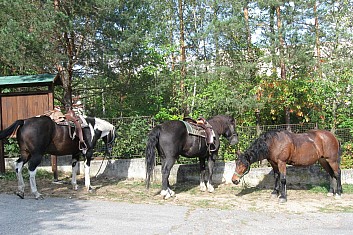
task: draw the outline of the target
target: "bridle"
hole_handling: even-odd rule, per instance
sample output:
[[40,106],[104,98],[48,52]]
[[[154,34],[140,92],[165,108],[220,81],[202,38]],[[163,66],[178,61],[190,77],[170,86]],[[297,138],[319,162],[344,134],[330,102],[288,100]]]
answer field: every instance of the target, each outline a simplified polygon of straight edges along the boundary
[[250,165],[249,162],[246,170],[243,174],[240,174],[235,171],[234,170],[234,175],[238,176],[239,178],[239,180],[247,174],[249,173],[250,169]]

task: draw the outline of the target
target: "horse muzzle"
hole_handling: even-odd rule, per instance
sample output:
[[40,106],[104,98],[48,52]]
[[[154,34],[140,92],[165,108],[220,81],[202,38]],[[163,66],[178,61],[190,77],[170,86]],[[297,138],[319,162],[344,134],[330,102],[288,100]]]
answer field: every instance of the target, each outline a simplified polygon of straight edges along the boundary
[[232,180],[233,184],[238,185],[240,182],[241,176],[235,172],[232,177]]
[[238,185],[240,181],[238,180],[232,180],[233,184]]
[[229,144],[232,145],[234,145],[238,143],[239,142],[237,137],[238,136],[234,135],[229,139]]

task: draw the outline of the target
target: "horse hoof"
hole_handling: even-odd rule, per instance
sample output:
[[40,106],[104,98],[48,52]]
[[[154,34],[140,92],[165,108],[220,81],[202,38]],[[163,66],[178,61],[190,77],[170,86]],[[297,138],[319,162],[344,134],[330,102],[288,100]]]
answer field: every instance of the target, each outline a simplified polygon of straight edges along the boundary
[[340,200],[341,199],[341,195],[337,194],[336,193],[334,198],[337,200]]
[[206,185],[203,183],[201,183],[200,186],[200,191],[205,192],[207,189]]
[[22,199],[24,199],[24,192],[15,192],[16,195]]
[[271,198],[277,198],[278,196],[278,194],[276,193],[271,193]]
[[34,198],[37,200],[43,200],[45,198],[41,195],[39,195]]
[[172,190],[168,188],[167,190],[162,190],[160,194],[162,195],[165,200],[170,198],[174,196],[175,194],[176,193]]
[[78,185],[74,185],[72,186],[74,191],[77,191],[78,189]]
[[214,188],[211,184],[207,183],[207,188],[209,193],[213,193],[215,189]]
[[335,195],[331,192],[330,192],[326,194],[328,195],[326,196],[331,197]]
[[94,193],[95,191],[95,189],[90,186],[89,186],[87,191],[90,193]]
[[286,203],[287,201],[287,199],[282,197],[279,198],[279,203]]

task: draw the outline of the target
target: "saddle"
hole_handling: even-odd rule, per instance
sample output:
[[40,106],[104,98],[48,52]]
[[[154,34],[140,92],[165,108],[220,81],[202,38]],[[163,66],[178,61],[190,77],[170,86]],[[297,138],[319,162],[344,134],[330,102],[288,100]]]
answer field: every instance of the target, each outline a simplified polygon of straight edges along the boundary
[[[55,122],[59,125],[63,125],[68,126],[71,139],[75,137],[75,135],[78,136],[79,140],[79,146],[80,150],[86,151],[87,150],[87,146],[83,138],[82,123],[82,121],[80,117],[75,115],[74,111],[70,110],[64,115],[60,110],[54,109],[55,110],[51,110],[44,113],[45,116],[48,116]],[[71,124],[75,127],[75,129],[74,133],[71,133],[71,127],[70,123]]]
[[215,135],[212,126],[203,118],[202,117],[195,120],[189,117],[187,117],[183,119],[183,121],[186,126],[187,130],[190,135],[195,135],[203,137],[206,139],[206,143],[210,146],[210,151],[215,151],[214,140]]

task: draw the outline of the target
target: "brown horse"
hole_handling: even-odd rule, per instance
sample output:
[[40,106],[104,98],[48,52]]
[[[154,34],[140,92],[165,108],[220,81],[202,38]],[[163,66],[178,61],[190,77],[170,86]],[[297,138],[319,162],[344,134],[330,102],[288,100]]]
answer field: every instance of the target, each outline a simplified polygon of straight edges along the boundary
[[251,163],[267,159],[274,171],[275,181],[274,191],[270,194],[277,197],[280,192],[279,202],[287,202],[286,185],[286,164],[297,166],[310,166],[318,161],[330,176],[330,189],[328,195],[335,195],[339,198],[342,192],[340,162],[340,144],[336,138],[331,132],[323,130],[312,130],[306,133],[295,134],[285,130],[272,130],[263,134],[257,139],[252,144],[243,154],[240,154],[236,162],[235,171],[232,178],[233,183],[237,185],[242,177],[249,172]]

